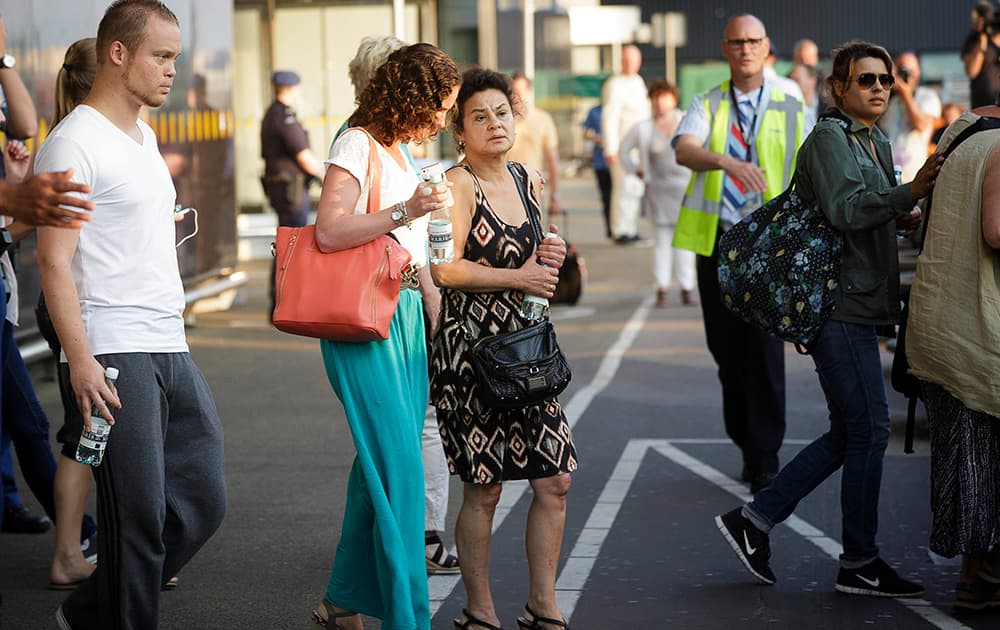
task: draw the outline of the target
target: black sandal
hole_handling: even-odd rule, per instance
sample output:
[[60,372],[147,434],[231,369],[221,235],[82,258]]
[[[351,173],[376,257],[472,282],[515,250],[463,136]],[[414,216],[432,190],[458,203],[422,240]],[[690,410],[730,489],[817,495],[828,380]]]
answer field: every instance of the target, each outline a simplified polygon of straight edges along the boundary
[[557,620],[552,618],[539,617],[526,603],[525,610],[532,618],[530,622],[523,617],[518,616],[517,620],[518,626],[523,630],[545,630],[540,624],[548,624],[557,628],[561,628],[569,630],[568,622],[564,619]]
[[460,567],[458,558],[454,555],[449,553],[440,537],[436,533],[429,536],[425,536],[425,555],[426,553],[426,548],[433,546],[434,550],[432,554],[426,556],[426,567],[428,574],[456,574],[460,573]]
[[477,618],[466,609],[461,610],[466,619],[464,624],[457,619],[453,620],[454,622],[455,630],[470,630],[476,627],[485,628],[488,630],[502,630],[502,628],[486,622]]
[[329,628],[329,620],[333,618],[333,626],[331,630],[340,630],[340,626],[335,619],[342,618],[346,618],[355,616],[359,613],[348,611],[336,612],[334,606],[324,600],[323,604],[328,616],[325,618],[315,609],[311,611],[311,619],[313,624],[326,628]]

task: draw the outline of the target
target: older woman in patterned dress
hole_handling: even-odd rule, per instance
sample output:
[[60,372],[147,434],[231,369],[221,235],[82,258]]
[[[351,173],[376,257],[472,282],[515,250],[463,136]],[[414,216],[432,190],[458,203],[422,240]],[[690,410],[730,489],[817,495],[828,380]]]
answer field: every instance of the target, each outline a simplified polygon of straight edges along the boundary
[[[431,349],[431,401],[435,406],[450,470],[465,482],[463,502],[456,525],[456,538],[468,600],[461,619],[455,621],[456,630],[497,629],[500,625],[489,588],[488,567],[493,517],[504,480],[529,479],[535,495],[528,514],[526,541],[530,578],[528,601],[517,623],[522,629],[568,628],[556,604],[554,586],[562,538],[570,474],[577,467],[576,452],[562,408],[556,398],[514,409],[491,408],[481,400],[469,353],[470,346],[481,337],[522,328],[528,324],[517,312],[525,294],[552,297],[566,252],[565,243],[557,237],[538,242],[526,213],[539,213],[537,174],[528,175],[522,165],[506,161],[515,134],[510,82],[504,75],[475,67],[465,73],[457,101],[453,132],[466,159],[448,173],[455,201],[452,216],[456,259],[449,264],[431,265],[432,277],[443,290],[440,324]],[[521,201],[516,177],[528,192],[528,207]]]

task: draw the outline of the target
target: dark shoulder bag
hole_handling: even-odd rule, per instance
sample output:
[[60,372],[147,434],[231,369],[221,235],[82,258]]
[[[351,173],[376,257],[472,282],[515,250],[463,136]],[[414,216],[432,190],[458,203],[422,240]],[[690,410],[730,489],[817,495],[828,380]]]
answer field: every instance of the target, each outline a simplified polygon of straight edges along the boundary
[[[501,408],[519,408],[553,398],[567,388],[572,376],[567,360],[557,341],[554,328],[549,320],[545,319],[520,330],[489,336],[474,342],[471,348],[472,362],[477,376],[479,397],[487,406]],[[523,178],[527,177],[522,167],[509,162],[508,167],[513,175],[530,223],[539,243],[544,238],[539,220],[528,201]]]
[[[744,320],[780,339],[793,343],[800,353],[809,353],[823,325],[835,309],[835,295],[839,282],[843,235],[831,225],[815,202],[807,202],[794,190],[794,174],[787,189],[752,212],[721,236],[717,248],[717,270],[722,301],[728,309]],[[835,110],[829,110],[819,119],[835,121],[849,137],[850,121]]]

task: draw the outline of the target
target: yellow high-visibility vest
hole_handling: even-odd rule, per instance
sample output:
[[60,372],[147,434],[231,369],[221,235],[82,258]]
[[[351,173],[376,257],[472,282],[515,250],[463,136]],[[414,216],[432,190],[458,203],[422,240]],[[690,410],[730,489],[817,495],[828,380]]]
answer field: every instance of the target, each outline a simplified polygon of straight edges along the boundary
[[[797,150],[802,141],[804,121],[804,106],[802,102],[777,88],[772,88],[766,109],[762,113],[758,131],[754,143],[754,154],[757,158],[757,164],[763,169],[767,187],[762,197],[765,202],[779,195],[787,186],[794,169]],[[722,203],[725,173],[722,169],[693,173],[683,200],[673,240],[673,246],[693,251],[700,255],[710,256],[714,251]],[[729,97],[729,81],[727,80],[703,96],[701,100],[711,123],[711,132],[703,147],[715,153],[725,154],[729,127],[737,122]]]

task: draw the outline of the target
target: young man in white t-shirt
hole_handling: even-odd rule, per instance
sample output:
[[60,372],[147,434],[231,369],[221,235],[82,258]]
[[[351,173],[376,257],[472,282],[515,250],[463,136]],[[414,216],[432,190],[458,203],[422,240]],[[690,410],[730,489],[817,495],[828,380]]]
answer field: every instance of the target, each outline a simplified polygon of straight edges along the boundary
[[[63,349],[63,363],[88,430],[92,405],[114,423],[102,465],[94,469],[98,489],[99,565],[92,577],[65,600],[55,616],[62,629],[115,628],[121,630],[155,630],[158,626],[160,586],[167,577],[176,575],[221,524],[226,504],[221,425],[209,387],[188,354],[182,314],[185,303],[175,250],[173,211],[176,194],[151,128],[137,118],[141,107],[162,106],[172,85],[182,40],[176,16],[156,0],[118,0],[107,10],[97,32],[98,70],[90,96],[51,131],[38,153],[35,168],[40,171],[73,168],[76,179],[89,185],[96,208],[91,221],[79,231],[39,229],[39,256],[42,284],[49,310]],[[103,370],[110,365],[121,371],[115,389],[105,383]]]

